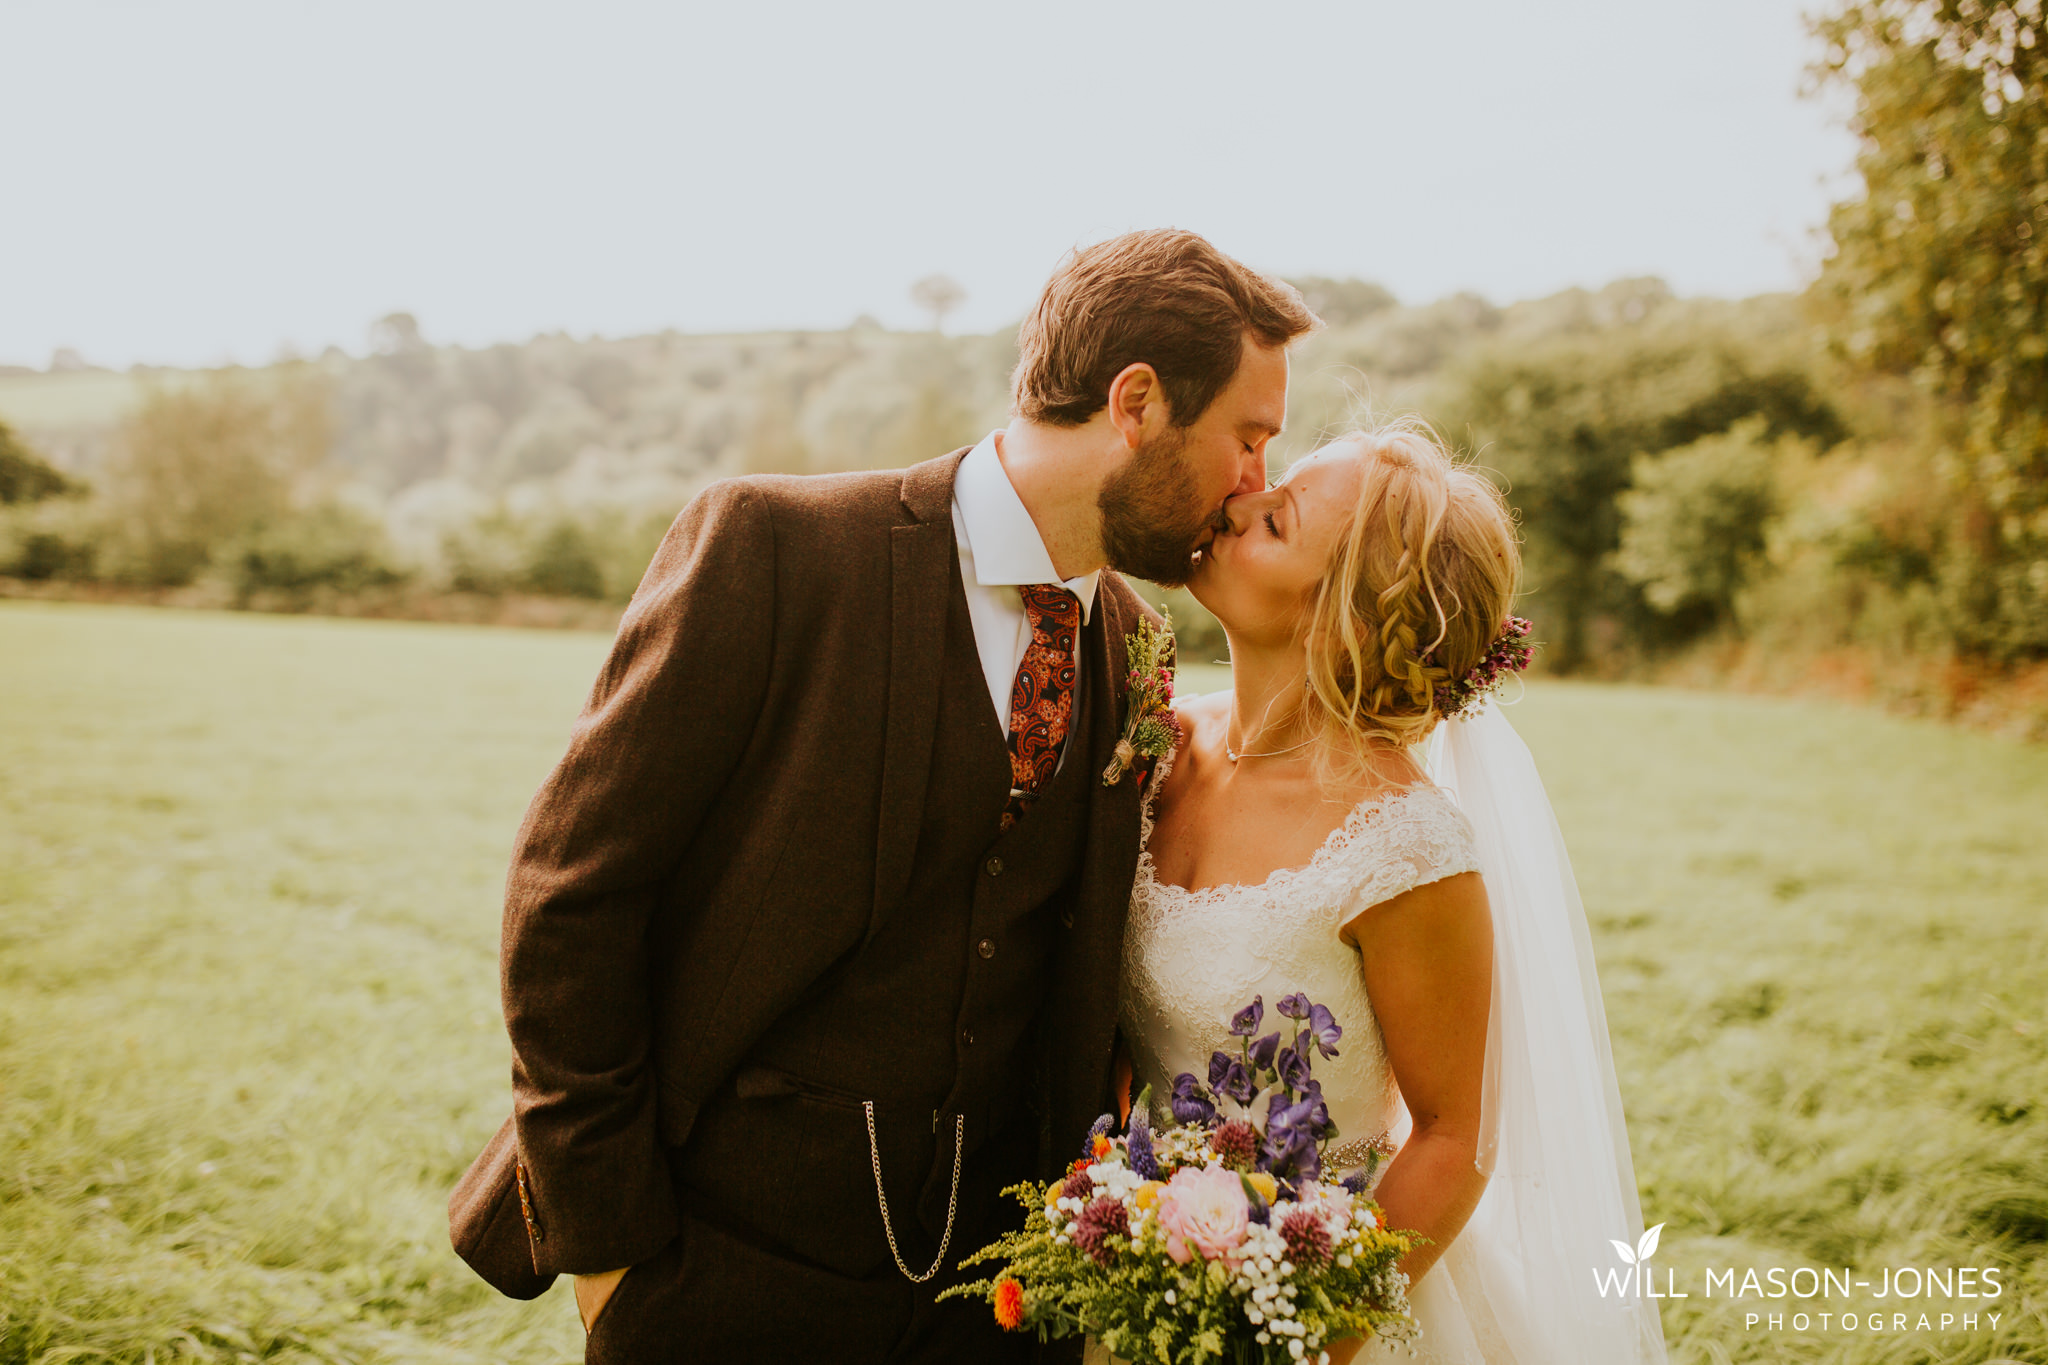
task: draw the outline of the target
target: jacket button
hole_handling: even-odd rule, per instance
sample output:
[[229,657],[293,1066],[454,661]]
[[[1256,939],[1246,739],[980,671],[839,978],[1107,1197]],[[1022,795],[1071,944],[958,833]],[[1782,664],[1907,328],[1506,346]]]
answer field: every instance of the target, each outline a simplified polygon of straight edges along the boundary
[[1064,928],[1070,929],[1074,927],[1074,914],[1071,908],[1063,909],[1060,913],[1060,920]]
[[1004,863],[1000,857],[992,856],[985,862],[985,872],[991,877],[999,876],[1004,869]]
[[960,1035],[962,1044],[968,1046],[972,1046],[975,1040],[975,1036],[972,1028],[962,1028]]
[[996,951],[996,945],[992,939],[983,938],[977,946],[977,951],[984,960],[993,958]]

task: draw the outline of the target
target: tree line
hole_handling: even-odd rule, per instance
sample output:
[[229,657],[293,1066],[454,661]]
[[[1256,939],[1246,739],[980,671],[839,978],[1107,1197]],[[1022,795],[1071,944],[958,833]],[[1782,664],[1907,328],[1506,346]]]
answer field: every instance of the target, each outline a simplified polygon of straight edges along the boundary
[[[1288,455],[1377,411],[1418,411],[1500,480],[1522,520],[1534,617],[1555,669],[1614,673],[1709,639],[1802,651],[1841,645],[2005,666],[2048,657],[2048,126],[2035,5],[1883,2],[1845,5],[1817,22],[1817,79],[1852,91],[1864,189],[1832,211],[1830,255],[1805,293],[1726,301],[1675,298],[1658,280],[1627,280],[1500,308],[1471,294],[1410,306],[1364,280],[1296,280],[1328,325],[1297,356]],[[897,467],[971,441],[1003,420],[1013,337],[893,333],[862,324],[839,333],[536,340],[481,349],[431,346],[409,316],[380,323],[374,353],[160,382],[60,472],[11,435],[0,442],[0,573],[155,584],[221,581],[244,600],[422,585],[438,590],[547,593],[623,601],[673,512],[710,479],[738,473]],[[1199,610],[1176,594],[1194,658],[1221,648]]]

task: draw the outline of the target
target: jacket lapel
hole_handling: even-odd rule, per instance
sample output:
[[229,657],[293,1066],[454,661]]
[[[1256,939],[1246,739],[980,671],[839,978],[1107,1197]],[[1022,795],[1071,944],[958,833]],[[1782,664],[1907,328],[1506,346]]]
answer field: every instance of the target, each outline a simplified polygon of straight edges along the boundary
[[922,818],[939,707],[948,601],[958,557],[950,514],[952,486],[965,450],[909,468],[904,474],[902,499],[907,521],[892,528],[889,678],[873,903],[868,933],[870,938],[907,889]]

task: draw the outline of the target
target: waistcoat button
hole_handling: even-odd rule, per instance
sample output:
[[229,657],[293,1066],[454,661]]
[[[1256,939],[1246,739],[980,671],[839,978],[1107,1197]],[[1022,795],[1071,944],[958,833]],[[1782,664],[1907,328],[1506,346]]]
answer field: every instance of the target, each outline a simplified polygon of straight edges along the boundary
[[992,856],[985,862],[985,871],[991,877],[999,876],[1004,869],[1004,863],[1000,857]]
[[992,939],[985,938],[979,942],[977,949],[983,959],[990,959],[995,955],[996,945]]
[[963,1045],[969,1046],[973,1045],[975,1038],[974,1031],[970,1028],[962,1028],[960,1036]]

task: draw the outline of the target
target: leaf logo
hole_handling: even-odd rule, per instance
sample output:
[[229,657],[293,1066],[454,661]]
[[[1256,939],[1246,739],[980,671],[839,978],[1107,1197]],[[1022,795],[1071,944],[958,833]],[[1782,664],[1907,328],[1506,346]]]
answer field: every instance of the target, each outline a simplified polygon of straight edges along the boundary
[[1611,1244],[1625,1263],[1634,1266],[1647,1262],[1654,1254],[1657,1248],[1664,1222],[1646,1230],[1635,1249],[1619,1239],[1611,1239]]

